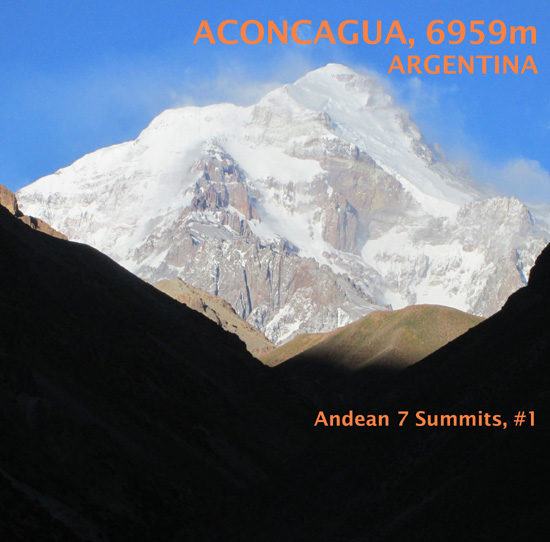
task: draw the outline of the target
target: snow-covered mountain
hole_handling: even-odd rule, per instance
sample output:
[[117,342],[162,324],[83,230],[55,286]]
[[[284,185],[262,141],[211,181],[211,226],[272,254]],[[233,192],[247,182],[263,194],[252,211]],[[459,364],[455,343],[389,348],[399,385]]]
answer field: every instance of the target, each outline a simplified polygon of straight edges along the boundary
[[436,303],[487,316],[498,310],[508,295],[524,284],[536,256],[546,244],[545,229],[535,221],[526,206],[514,198],[494,197],[482,191],[466,174],[428,146],[407,112],[397,106],[374,77],[361,75],[344,66],[331,64],[267,94],[255,105],[246,107],[224,104],[168,110],[155,118],[136,140],[96,151],[19,191],[18,198],[25,212],[41,218],[70,237],[95,246],[141,277],[153,281],[177,277],[228,300],[238,313],[276,342],[288,340],[298,332],[324,332],[352,321],[381,306],[400,308],[409,304]]

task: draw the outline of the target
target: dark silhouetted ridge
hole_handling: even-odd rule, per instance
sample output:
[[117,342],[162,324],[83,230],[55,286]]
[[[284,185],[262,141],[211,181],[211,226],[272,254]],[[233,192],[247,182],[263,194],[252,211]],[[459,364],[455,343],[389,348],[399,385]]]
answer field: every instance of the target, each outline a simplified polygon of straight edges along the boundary
[[[377,386],[369,385],[371,375],[358,373],[359,388],[349,383],[340,390],[339,401],[331,403],[328,397],[319,407],[340,414],[347,414],[346,397],[351,390],[354,395],[349,404],[356,414],[389,414],[392,422],[388,428],[364,428],[321,427],[318,433],[317,454],[311,454],[312,467],[302,469],[306,479],[290,498],[279,500],[271,516],[240,540],[253,540],[255,535],[266,541],[290,540],[394,542],[409,541],[519,540],[542,541],[550,536],[550,502],[546,496],[550,481],[549,457],[550,379],[550,251],[548,246],[539,257],[526,287],[515,293],[500,312],[421,361],[378,382]],[[425,420],[427,415],[499,415],[507,424],[506,430],[499,426],[416,426],[418,411]],[[535,425],[514,426],[514,416],[521,411],[535,414]],[[398,411],[409,411],[409,416],[402,428]],[[288,511],[282,526],[279,515],[284,505]]]
[[292,399],[270,380],[267,368],[249,355],[243,343],[200,314],[176,302],[134,276],[91,247],[40,235],[20,222],[0,206],[0,363],[3,371],[0,381],[0,485],[5,502],[0,530],[4,540],[41,540],[36,531],[64,540],[67,532],[78,538],[96,540],[205,540],[209,531],[222,528],[210,519],[245,491],[257,486],[280,469],[280,462],[296,454],[305,439]]
[[[0,207],[0,435],[0,538],[4,540],[100,540],[276,542],[286,541],[351,542],[548,540],[550,511],[547,491],[550,486],[548,425],[550,403],[550,248],[542,251],[527,286],[513,295],[500,312],[414,365],[383,363],[384,378],[374,378],[367,362],[336,383],[324,378],[292,391],[287,385],[324,375],[299,371],[293,362],[272,370],[253,358],[237,337],[133,276],[94,249],[36,233]],[[490,413],[508,421],[508,429],[495,426],[415,426],[416,412],[441,415]],[[390,427],[312,427],[320,409],[329,414],[389,414]],[[535,412],[535,426],[512,427],[517,411]],[[398,411],[410,411],[407,423],[400,428]],[[339,362],[331,352],[324,365],[335,368]],[[352,347],[360,334],[350,335]]]

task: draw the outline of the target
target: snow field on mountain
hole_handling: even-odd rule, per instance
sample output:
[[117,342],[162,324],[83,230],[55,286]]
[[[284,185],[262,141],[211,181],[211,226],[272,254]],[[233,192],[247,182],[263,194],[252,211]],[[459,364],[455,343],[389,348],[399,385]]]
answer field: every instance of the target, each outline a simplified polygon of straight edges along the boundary
[[154,119],[135,140],[90,153],[69,166],[22,189],[18,194],[22,211],[46,221],[73,240],[91,244],[146,280],[172,279],[177,276],[208,291],[225,296],[235,310],[279,343],[301,332],[325,331],[349,322],[375,309],[425,303],[446,305],[487,316],[497,310],[510,293],[525,283],[534,259],[546,243],[548,224],[533,217],[522,203],[481,188],[429,147],[407,112],[397,105],[375,76],[359,74],[344,66],[331,64],[267,94],[256,104],[246,107],[224,104],[167,110]]

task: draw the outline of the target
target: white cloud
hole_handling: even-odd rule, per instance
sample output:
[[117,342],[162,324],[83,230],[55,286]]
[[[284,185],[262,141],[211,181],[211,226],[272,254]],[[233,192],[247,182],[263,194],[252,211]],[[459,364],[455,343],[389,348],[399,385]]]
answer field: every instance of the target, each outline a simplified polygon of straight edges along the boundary
[[472,177],[486,186],[487,191],[516,197],[527,204],[550,203],[550,173],[536,160],[521,156],[507,159],[500,163],[494,158],[487,158],[482,146],[468,135],[468,114],[460,107],[460,101],[456,99],[460,93],[460,88],[455,84],[432,83],[423,81],[416,77],[412,77],[404,82],[393,86],[388,83],[390,92],[396,97],[399,103],[411,113],[427,141],[435,145],[440,143],[445,154],[451,161],[464,164],[464,168],[470,171]]
[[514,195],[519,194],[522,200],[544,195],[548,198],[550,195],[550,173],[542,167],[538,161],[524,158],[518,158],[507,163],[497,171],[497,175],[505,188],[514,193]]
[[462,157],[470,165],[473,177],[496,188],[499,193],[508,196],[513,196],[528,204],[535,205],[550,202],[550,173],[536,160],[523,157],[518,157],[499,164],[480,158],[479,154],[465,152]]
[[[227,102],[245,105],[254,103],[271,90],[295,80],[323,64],[317,55],[290,48],[264,65],[241,58],[237,55],[213,57],[209,66],[190,61],[178,51],[165,52],[161,57],[153,55],[136,58],[111,58],[95,66],[82,66],[76,72],[60,74],[34,74],[28,85],[26,101],[34,105],[37,121],[55,127],[56,138],[45,138],[55,142],[56,150],[62,140],[64,148],[58,149],[60,167],[81,155],[97,148],[136,137],[152,118],[166,108]],[[393,80],[347,58],[346,51],[338,50],[338,55],[331,54],[331,60],[349,65],[356,71],[376,76],[397,102],[410,111],[428,142],[441,142],[445,154],[453,161],[462,161],[469,165],[474,179],[495,185],[502,194],[513,195],[526,202],[550,201],[550,173],[537,161],[522,156],[499,165],[482,157],[484,153],[468,135],[467,116],[456,99],[461,92],[457,85],[426,82],[417,77]]]
[[204,105],[223,102],[230,102],[239,105],[250,105],[254,103],[270,91],[295,80],[316,67],[303,55],[290,52],[282,55],[275,64],[271,62],[267,73],[251,66],[235,57],[229,59],[225,58],[210,70],[206,71],[201,67],[193,67],[187,71],[181,92],[172,93],[174,107],[189,105]]

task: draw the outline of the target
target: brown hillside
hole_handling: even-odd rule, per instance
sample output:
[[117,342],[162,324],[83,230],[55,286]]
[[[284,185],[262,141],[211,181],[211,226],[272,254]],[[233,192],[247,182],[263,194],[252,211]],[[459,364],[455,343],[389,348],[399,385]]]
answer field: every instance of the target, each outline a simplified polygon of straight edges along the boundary
[[313,347],[326,338],[330,334],[326,333],[315,333],[313,334],[299,334],[290,341],[268,352],[260,357],[262,362],[271,367],[276,366],[292,358]]
[[179,278],[169,280],[164,280],[154,284],[156,288],[192,309],[208,317],[225,330],[235,334],[245,343],[248,350],[255,357],[260,358],[276,347],[260,331],[238,316],[229,303],[221,298],[185,282]]
[[323,335],[301,336],[269,353],[263,360],[269,365],[276,365],[293,357],[298,362],[320,360],[328,362],[332,365],[352,370],[358,369],[366,365],[390,365],[396,368],[407,366],[427,356],[481,322],[483,318],[471,315],[452,308],[434,305],[417,305],[394,311],[376,311],[353,323]]

